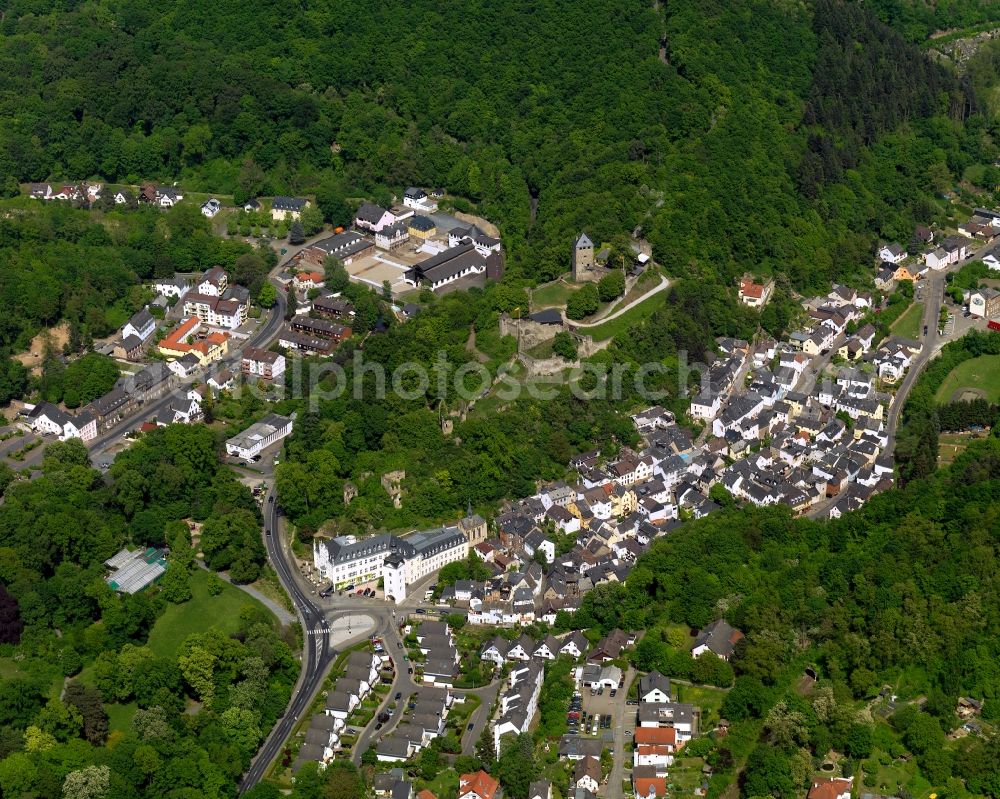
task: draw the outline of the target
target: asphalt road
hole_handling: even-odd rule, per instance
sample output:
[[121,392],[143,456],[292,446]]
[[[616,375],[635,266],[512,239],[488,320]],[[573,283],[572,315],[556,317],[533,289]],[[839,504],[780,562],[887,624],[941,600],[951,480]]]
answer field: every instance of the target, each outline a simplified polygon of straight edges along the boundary
[[[895,447],[897,429],[906,397],[928,362],[935,353],[939,338],[938,326],[940,311],[944,301],[944,291],[946,280],[946,272],[934,272],[920,285],[924,298],[924,311],[920,338],[921,350],[914,358],[896,393],[888,414],[886,427],[888,439],[884,454],[892,456]],[[922,333],[925,328],[927,333]]]
[[241,783],[240,790],[245,791],[260,781],[270,763],[277,755],[302,714],[308,709],[336,655],[330,646],[330,623],[314,604],[295,578],[288,554],[278,532],[278,520],[276,496],[272,488],[265,502],[265,524],[272,534],[264,537],[269,559],[282,584],[291,596],[304,633],[303,659],[300,675],[285,713],[278,721],[253,760]]

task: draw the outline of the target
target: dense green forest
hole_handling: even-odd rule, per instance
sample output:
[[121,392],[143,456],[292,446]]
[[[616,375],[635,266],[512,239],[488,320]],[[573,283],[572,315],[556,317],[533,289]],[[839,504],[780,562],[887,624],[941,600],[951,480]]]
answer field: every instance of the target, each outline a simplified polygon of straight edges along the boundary
[[[0,791],[4,797],[227,797],[266,731],[285,708],[298,667],[288,643],[277,632],[275,620],[262,607],[222,621],[233,633],[208,628],[151,647],[150,632],[169,608],[236,590],[197,566],[187,519],[200,522],[200,547],[210,568],[228,569],[234,581],[255,580],[264,559],[258,509],[248,490],[218,463],[213,436],[206,427],[177,425],[150,433],[117,458],[107,483],[91,466],[80,441],[48,444],[40,478],[7,485],[0,508],[0,668]],[[103,562],[123,546],[170,546],[168,570],[157,585],[133,596],[116,594],[105,582]],[[203,708],[196,716],[185,712],[196,702]],[[64,676],[68,687],[60,697]]]
[[[722,715],[735,723],[729,738],[694,743],[722,768],[713,780],[716,790],[733,778],[733,767],[746,758],[741,786],[743,796],[801,797],[817,763],[832,749],[847,757],[843,774],[878,772],[880,758],[912,753],[930,788],[947,789],[948,796],[1000,795],[1000,750],[992,733],[948,742],[945,734],[960,726],[955,714],[959,695],[984,701],[982,716],[990,724],[1000,717],[1000,584],[997,579],[996,509],[1000,500],[1000,438],[974,443],[951,468],[875,498],[859,510],[831,523],[792,518],[785,508],[728,510],[690,523],[660,541],[638,563],[625,584],[597,585],[571,623],[573,627],[647,629],[634,657],[639,666],[690,679],[691,659],[677,649],[671,625],[698,628],[722,614],[745,635],[731,661],[737,680],[722,706]],[[886,703],[870,705],[885,684],[899,698],[893,711],[875,712]],[[803,670],[809,665],[817,671],[818,683],[803,690]]]
[[[45,0],[14,0],[0,23],[0,173],[10,190],[14,181],[95,176],[109,180],[180,179],[192,189],[246,195],[314,191],[326,198],[372,196],[384,200],[407,184],[440,185],[500,223],[515,272],[538,279],[566,269],[570,239],[582,227],[603,241],[642,226],[660,260],[673,272],[695,271],[726,284],[746,267],[784,275],[796,287],[817,287],[866,264],[875,235],[907,241],[915,222],[927,222],[940,212],[933,199],[967,163],[993,163],[995,119],[966,126],[969,91],[861,5],[825,0],[810,4],[676,0],[657,10],[643,0],[590,0],[572,7],[552,2],[433,3],[368,5],[323,0],[299,14],[280,6],[211,5],[183,0],[167,10],[144,1],[68,7]],[[966,1],[929,15],[974,21],[995,13]],[[915,3],[877,8],[891,23],[902,9],[928,19]]]

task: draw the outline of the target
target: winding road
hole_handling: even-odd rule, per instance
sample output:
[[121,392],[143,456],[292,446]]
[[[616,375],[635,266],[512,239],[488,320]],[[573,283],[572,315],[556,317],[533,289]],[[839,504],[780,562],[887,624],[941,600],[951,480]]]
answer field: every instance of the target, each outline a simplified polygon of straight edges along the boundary
[[670,284],[670,280],[665,276],[661,275],[659,284],[626,305],[616,310],[612,313],[599,319],[584,323],[569,321],[568,323],[572,329],[583,329],[594,328],[613,320],[624,314],[651,297],[669,288]]

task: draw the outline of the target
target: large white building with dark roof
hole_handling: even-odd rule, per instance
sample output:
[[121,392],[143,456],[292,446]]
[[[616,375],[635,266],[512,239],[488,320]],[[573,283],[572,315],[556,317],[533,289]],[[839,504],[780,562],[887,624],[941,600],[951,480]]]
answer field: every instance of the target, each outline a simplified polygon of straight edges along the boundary
[[384,593],[398,603],[405,599],[407,586],[438,570],[449,563],[464,559],[468,553],[468,538],[456,525],[437,529],[413,533],[405,537],[383,534],[361,539],[351,536],[341,536],[325,541],[314,543],[314,565],[321,575],[337,589],[384,579]]

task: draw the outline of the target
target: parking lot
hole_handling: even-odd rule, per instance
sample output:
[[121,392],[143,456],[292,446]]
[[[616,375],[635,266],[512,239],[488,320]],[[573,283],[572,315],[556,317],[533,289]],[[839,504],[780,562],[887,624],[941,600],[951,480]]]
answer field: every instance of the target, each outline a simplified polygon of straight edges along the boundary
[[[13,470],[18,471],[28,468],[37,468],[42,462],[46,439],[32,432],[25,431],[13,425],[0,427],[0,459]],[[56,437],[50,436],[48,440],[55,441]]]

